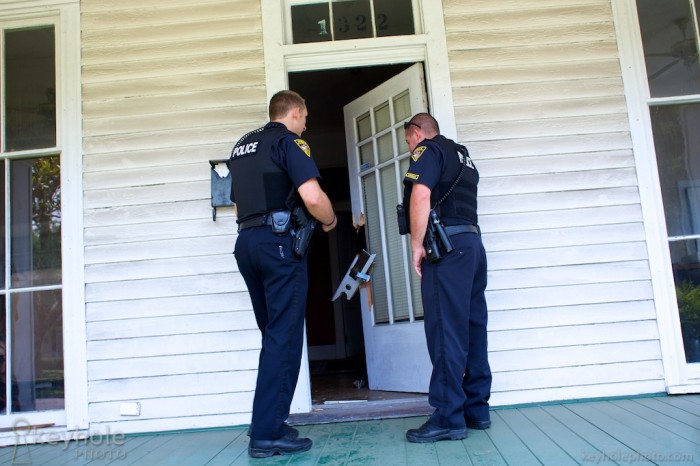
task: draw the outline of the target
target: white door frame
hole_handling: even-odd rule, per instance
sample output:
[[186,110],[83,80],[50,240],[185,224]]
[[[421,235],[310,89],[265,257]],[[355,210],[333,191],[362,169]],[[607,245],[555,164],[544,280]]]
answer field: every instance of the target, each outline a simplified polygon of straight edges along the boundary
[[700,364],[688,364],[685,360],[673,275],[669,273],[672,267],[663,205],[650,115],[647,104],[649,93],[641,36],[635,2],[631,0],[612,0],[612,6],[627,104],[633,148],[635,158],[650,267],[666,388],[669,393],[687,393],[700,391]]
[[[286,45],[285,1],[266,0],[261,2],[267,96],[269,100],[277,91],[288,88],[288,73],[295,72],[390,64],[423,62],[425,67],[427,96],[432,115],[440,122],[441,133],[449,138],[456,139],[456,127],[442,4],[442,0],[414,0],[414,14],[422,28],[422,32],[412,36],[388,37]],[[302,368],[292,406],[291,412],[310,412],[311,400],[307,347],[305,342]]]

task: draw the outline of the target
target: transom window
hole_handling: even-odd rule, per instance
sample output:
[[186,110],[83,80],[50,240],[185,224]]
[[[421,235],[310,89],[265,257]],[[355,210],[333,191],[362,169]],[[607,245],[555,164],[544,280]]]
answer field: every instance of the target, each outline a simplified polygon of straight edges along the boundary
[[413,0],[332,0],[328,1],[308,0],[289,0],[292,43],[302,43],[331,41],[415,34],[413,7]]

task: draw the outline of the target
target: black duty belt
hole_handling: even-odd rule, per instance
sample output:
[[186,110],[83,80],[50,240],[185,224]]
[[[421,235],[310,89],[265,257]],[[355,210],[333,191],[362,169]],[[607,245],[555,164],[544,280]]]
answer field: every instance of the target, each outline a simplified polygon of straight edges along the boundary
[[260,216],[255,217],[243,221],[238,224],[238,230],[239,232],[246,229],[255,227],[264,226],[272,226],[272,216],[268,214],[265,214]]
[[446,226],[445,228],[447,235],[453,235],[461,233],[474,233],[480,235],[481,233],[480,228],[476,225],[468,224],[470,225],[460,225]]

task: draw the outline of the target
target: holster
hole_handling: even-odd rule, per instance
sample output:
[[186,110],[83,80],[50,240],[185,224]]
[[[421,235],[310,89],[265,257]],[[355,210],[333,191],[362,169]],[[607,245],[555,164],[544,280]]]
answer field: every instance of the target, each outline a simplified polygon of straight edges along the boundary
[[295,207],[292,211],[292,234],[293,240],[292,247],[294,255],[299,258],[303,258],[307,253],[317,222],[313,217],[310,217],[302,207]]
[[454,246],[445,228],[435,210],[431,209],[427,228],[423,243],[427,259],[431,262],[438,262],[443,256],[448,254],[454,250]]

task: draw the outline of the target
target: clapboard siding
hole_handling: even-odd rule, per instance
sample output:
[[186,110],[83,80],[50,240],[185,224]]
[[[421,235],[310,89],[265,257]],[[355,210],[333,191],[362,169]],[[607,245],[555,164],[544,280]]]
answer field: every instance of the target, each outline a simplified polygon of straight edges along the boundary
[[[250,421],[250,408],[255,393],[250,392],[222,393],[207,395],[200,395],[153,398],[141,404],[141,415],[136,418],[123,417],[119,415],[119,406],[121,401],[99,402],[91,403],[89,409],[89,418],[94,419],[95,430],[107,429],[99,424],[109,424],[112,432],[126,433],[131,431],[142,432],[149,432],[173,429],[190,429],[205,428],[213,426],[226,426],[246,424]],[[192,407],[196,407],[197,416],[192,416]],[[126,398],[122,401],[132,401]]]
[[[570,367],[572,359],[584,365],[608,364],[624,362],[653,361],[659,360],[661,356],[660,347],[656,340],[638,342],[610,343],[594,345],[582,354],[579,346],[566,346],[558,347],[555,352],[548,348],[527,349],[510,351],[491,351],[490,356],[490,363],[496,367],[502,372],[543,369],[564,368]],[[527,360],[527,367],[522,363]]]
[[643,225],[639,223],[625,224],[618,224],[568,227],[557,229],[490,233],[484,236],[484,242],[490,254],[534,248],[574,246],[602,244],[612,244],[630,241],[643,241],[645,237]]
[[221,292],[207,297],[207,308],[201,308],[202,299],[201,295],[175,296],[141,299],[130,299],[126,305],[120,302],[110,301],[88,303],[86,314],[89,322],[104,320],[141,318],[145,315],[153,317],[162,316],[168,316],[191,315],[193,309],[200,309],[204,312],[218,309],[222,312],[239,311],[243,310],[247,311],[251,309],[250,299],[247,293],[229,292]]
[[[622,243],[595,245],[581,245],[570,247],[549,247],[545,249],[531,249],[491,253],[488,258],[489,262],[489,271],[493,274],[499,273],[498,283],[505,279],[505,274],[522,274],[519,270],[534,267],[576,265],[585,264],[585,267],[580,267],[581,273],[591,273],[590,267],[600,267],[601,263],[611,268],[610,272],[617,278],[622,278],[615,273],[621,273],[622,271],[613,268],[630,266],[629,261],[634,261],[634,267],[648,277],[648,271],[646,244],[642,242],[635,243]],[[567,273],[559,267],[556,272]]]
[[654,302],[650,299],[641,301],[611,302],[576,305],[565,305],[556,307],[524,308],[505,310],[491,310],[489,316],[489,329],[494,332],[507,330],[530,329],[538,329],[550,327],[585,325],[604,323],[615,323],[627,321],[636,321],[653,319],[655,315]]
[[[85,257],[89,416],[93,424],[108,423],[126,432],[248,423],[260,339],[244,282],[237,271],[233,255],[235,224],[231,209],[222,209],[213,223],[210,202],[210,160],[226,158],[237,138],[266,119],[267,97],[259,4],[238,0],[184,1],[126,0],[122,2],[86,0],[81,3],[82,47]],[[118,414],[121,401],[141,401],[141,416],[127,417]]]
[[175,375],[252,370],[257,369],[259,350],[230,351],[217,353],[190,354],[136,358],[130,359],[127,364],[120,360],[104,360],[92,361],[88,362],[88,368],[97,380],[121,379]]
[[196,315],[165,316],[131,319],[118,319],[107,321],[89,322],[87,329],[88,338],[93,341],[113,339],[116,334],[123,338],[135,338],[155,336],[178,335],[226,331],[253,330],[257,328],[253,315],[249,312],[222,312],[217,309],[212,309],[209,313],[203,312]]
[[[152,399],[156,399],[164,397],[201,396],[224,394],[228,391],[228,387],[234,381],[240,391],[254,391],[257,372],[254,369],[246,371],[235,371],[231,373],[218,372],[206,374],[202,373],[196,374],[158,376],[158,384],[149,383],[148,379],[138,378],[116,379],[90,383],[90,401],[95,402],[110,402],[134,399],[142,400],[142,404],[148,403]],[[114,399],[114,392],[129,396]]]
[[[120,338],[117,334],[113,340],[106,340],[88,341],[88,361],[105,360],[127,360],[131,358],[158,357],[156,356],[207,353],[216,353],[228,351],[242,351],[260,347],[260,332],[256,330],[249,330],[218,332],[198,334],[160,336],[136,338]],[[235,392],[235,387],[230,385],[229,389]],[[151,381],[157,384],[157,379]]]
[[87,283],[85,292],[87,299],[92,302],[111,300],[145,299],[163,296],[176,296],[181,295],[185,296],[197,294],[202,295],[206,303],[206,295],[223,292],[246,292],[247,288],[242,278],[238,272],[228,273],[206,274],[194,276],[158,278],[106,283]]
[[221,273],[230,272],[233,263],[235,269],[234,256],[216,254],[208,256],[199,256],[195,259],[189,258],[178,258],[142,261],[125,262],[118,266],[110,264],[99,264],[86,267],[86,280],[92,283],[109,282],[124,280],[135,280],[148,278],[196,276],[202,274]]
[[480,222],[489,259],[487,299],[490,311],[489,346],[494,377],[492,400],[499,404],[614,395],[622,390],[634,393],[664,389],[663,373],[638,184],[610,1],[604,0],[455,1],[446,0],[444,6],[458,138],[466,143],[480,172]]
[[577,209],[583,207],[591,207],[595,206],[602,207],[613,205],[637,204],[639,200],[638,190],[635,186],[604,189],[520,194],[493,196],[479,200],[479,213],[484,216],[497,213],[518,212],[533,212],[543,210]]

